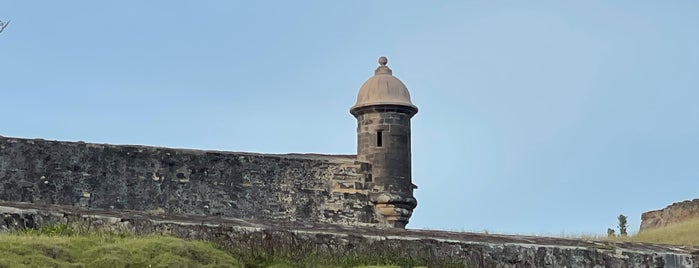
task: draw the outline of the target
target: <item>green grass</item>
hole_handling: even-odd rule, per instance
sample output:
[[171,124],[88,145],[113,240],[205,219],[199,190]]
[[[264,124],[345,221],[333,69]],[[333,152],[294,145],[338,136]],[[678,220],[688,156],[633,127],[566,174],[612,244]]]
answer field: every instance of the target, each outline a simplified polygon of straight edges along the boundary
[[305,259],[292,261],[262,254],[236,254],[221,249],[215,244],[204,241],[193,241],[162,235],[139,236],[126,232],[87,230],[75,229],[65,225],[47,226],[38,229],[26,229],[20,232],[0,234],[0,268],[11,267],[55,267],[59,268],[70,267],[203,267],[280,268],[315,267],[338,268],[348,267],[365,268],[396,268],[401,266],[361,266],[363,265],[380,263],[373,259],[356,256],[336,256],[327,260],[313,255]]
[[186,241],[172,237],[158,236],[138,237],[72,236],[24,235],[0,235],[0,267],[239,267],[240,263],[236,259],[207,242],[199,241]]

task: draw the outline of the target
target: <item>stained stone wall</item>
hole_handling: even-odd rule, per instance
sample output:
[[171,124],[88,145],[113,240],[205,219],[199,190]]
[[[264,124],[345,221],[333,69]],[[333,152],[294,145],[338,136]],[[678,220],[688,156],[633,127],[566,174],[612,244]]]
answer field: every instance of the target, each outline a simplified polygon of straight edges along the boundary
[[[357,116],[358,125],[357,129],[358,143],[358,155],[360,160],[372,163],[373,166],[372,171],[373,179],[388,186],[390,191],[403,193],[412,197],[413,187],[411,180],[411,162],[410,121],[412,114],[398,110],[397,106],[393,112],[391,109],[365,108]],[[381,146],[377,145],[378,140],[377,136],[380,131],[381,135]]]
[[642,231],[665,226],[691,220],[699,219],[699,199],[693,199],[695,200],[690,200],[674,203],[662,209],[645,212],[641,215],[642,221],[640,227],[640,231]]
[[357,157],[359,161],[371,162],[372,168],[371,173],[373,182],[375,186],[371,199],[376,205],[377,211],[392,227],[405,228],[417,203],[412,191],[417,187],[412,183],[411,164],[410,120],[417,110],[409,107],[394,105],[376,105],[367,107],[353,108],[352,112],[357,120],[358,153]]
[[240,218],[337,223],[351,225],[381,225],[380,217],[376,217],[366,189],[371,189],[369,165],[355,162],[355,156],[295,155],[271,155],[135,146],[120,146],[79,142],[64,142],[0,137],[0,200],[46,204],[59,204],[90,208],[139,210],[157,213],[187,215],[216,215]]

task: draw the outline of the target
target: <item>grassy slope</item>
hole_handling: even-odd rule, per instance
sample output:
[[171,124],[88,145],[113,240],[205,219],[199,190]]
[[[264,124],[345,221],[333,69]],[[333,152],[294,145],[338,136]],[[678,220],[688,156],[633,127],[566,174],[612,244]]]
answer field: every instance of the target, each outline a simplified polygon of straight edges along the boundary
[[36,235],[0,235],[0,267],[165,267],[235,267],[240,266],[236,259],[208,243],[200,241],[186,241],[170,237],[158,236],[144,237],[92,236],[58,236]]
[[[202,241],[189,241],[167,236],[131,236],[100,234],[94,234],[80,235],[76,234],[64,235],[47,234],[46,230],[38,232],[32,231],[23,233],[7,234],[0,234],[0,268],[45,267],[187,267],[261,267],[282,268],[305,267],[349,267],[354,265],[343,264],[322,266],[306,263],[293,263],[282,260],[264,259],[240,261],[230,254],[219,249],[213,244]],[[399,266],[355,266],[365,268],[391,268]],[[249,260],[249,256],[239,256]]]
[[614,238],[623,241],[670,244],[699,246],[699,219],[698,219],[688,221],[668,226],[644,231],[626,238]]

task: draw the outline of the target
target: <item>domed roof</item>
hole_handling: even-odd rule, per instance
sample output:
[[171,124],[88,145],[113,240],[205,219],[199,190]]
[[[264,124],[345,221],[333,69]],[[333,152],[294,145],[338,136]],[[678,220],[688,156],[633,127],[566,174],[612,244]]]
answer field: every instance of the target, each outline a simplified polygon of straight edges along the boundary
[[388,105],[407,106],[417,111],[417,107],[410,101],[410,95],[406,86],[397,78],[392,75],[392,70],[386,66],[387,62],[387,57],[380,57],[379,62],[380,66],[375,71],[375,75],[368,79],[361,87],[358,94],[356,104],[349,110],[352,112],[359,108],[363,107],[379,105]]

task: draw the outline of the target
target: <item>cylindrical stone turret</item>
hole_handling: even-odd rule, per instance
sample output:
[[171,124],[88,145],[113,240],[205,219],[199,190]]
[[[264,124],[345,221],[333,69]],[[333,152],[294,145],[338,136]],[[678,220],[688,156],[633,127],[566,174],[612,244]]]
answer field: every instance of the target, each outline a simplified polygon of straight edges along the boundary
[[412,183],[411,174],[411,127],[410,120],[418,111],[417,107],[412,104],[407,87],[398,79],[392,75],[392,70],[386,66],[387,62],[386,57],[381,57],[374,76],[368,79],[362,86],[359,91],[356,104],[350,109],[351,114],[355,116],[358,122],[357,133],[357,161],[371,163],[373,187],[371,197],[375,205],[376,213],[380,215],[388,225],[393,227],[404,228],[417,204],[416,200],[413,196],[413,190],[417,187]]

